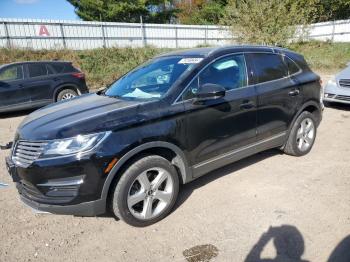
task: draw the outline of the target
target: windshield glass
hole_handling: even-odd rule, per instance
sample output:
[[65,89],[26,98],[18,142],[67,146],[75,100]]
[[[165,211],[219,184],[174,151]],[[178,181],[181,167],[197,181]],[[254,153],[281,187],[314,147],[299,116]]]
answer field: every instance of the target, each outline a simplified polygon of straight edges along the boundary
[[203,58],[194,57],[196,58],[180,57],[160,57],[162,58],[157,58],[137,68],[124,76],[111,85],[106,91],[104,95],[118,97],[128,99],[146,100],[147,99],[159,99],[167,92],[175,81],[181,76],[190,70],[195,64],[200,62]]

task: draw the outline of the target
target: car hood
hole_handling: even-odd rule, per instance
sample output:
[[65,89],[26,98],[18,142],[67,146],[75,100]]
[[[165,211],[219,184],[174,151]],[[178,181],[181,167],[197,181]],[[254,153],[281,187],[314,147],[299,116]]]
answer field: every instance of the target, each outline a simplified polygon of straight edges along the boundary
[[350,79],[350,66],[348,66],[336,75],[336,80],[340,81],[338,80],[342,79]]
[[30,140],[34,141],[41,140],[61,139],[75,136],[79,134],[84,134],[95,133],[110,130],[128,125],[132,122],[140,121],[137,113],[140,105],[145,104],[150,102],[136,101],[128,101],[102,95],[92,94],[88,94],[66,101],[59,102],[43,108],[32,113],[24,119],[18,128],[16,135],[18,139]]

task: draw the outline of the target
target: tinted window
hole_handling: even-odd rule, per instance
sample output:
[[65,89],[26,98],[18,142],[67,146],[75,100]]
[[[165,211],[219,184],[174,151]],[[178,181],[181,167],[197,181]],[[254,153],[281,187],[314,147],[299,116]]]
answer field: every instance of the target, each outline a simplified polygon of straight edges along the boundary
[[64,69],[64,64],[51,64],[51,65],[54,69],[56,72],[57,73],[62,73]]
[[51,65],[54,69],[56,72],[57,73],[67,73],[78,72],[80,71],[72,66],[74,65],[70,64],[66,63],[67,64],[61,63],[52,63]]
[[54,73],[50,65],[46,64],[46,67],[48,74],[54,74]]
[[214,62],[204,69],[191,83],[188,89],[184,92],[183,99],[188,99],[193,98],[195,94],[201,86],[208,83],[220,85],[229,91],[235,89],[243,87],[247,85],[247,74],[245,64],[244,55],[232,55],[218,60]]
[[43,76],[48,74],[48,72],[47,68],[45,64],[29,64],[28,67],[29,73],[29,77],[34,77]]
[[281,56],[276,54],[254,54],[253,56],[253,60],[255,67],[255,75],[259,83],[265,82],[282,78],[288,76],[287,68],[283,62]]
[[17,65],[15,66],[11,66],[4,69],[0,71],[0,81],[5,81],[14,80],[23,79],[23,68],[21,65]]
[[299,68],[294,61],[289,58],[285,56],[284,55],[285,62],[288,68],[288,71],[290,75],[295,74],[295,73],[299,72],[300,69]]

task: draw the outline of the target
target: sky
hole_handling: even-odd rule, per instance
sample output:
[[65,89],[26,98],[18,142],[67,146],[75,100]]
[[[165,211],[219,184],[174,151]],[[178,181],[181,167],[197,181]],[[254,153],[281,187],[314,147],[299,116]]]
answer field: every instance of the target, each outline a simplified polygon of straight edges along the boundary
[[65,0],[0,0],[0,18],[19,18],[42,19],[52,19],[71,20],[75,20],[79,19],[74,12],[74,7]]

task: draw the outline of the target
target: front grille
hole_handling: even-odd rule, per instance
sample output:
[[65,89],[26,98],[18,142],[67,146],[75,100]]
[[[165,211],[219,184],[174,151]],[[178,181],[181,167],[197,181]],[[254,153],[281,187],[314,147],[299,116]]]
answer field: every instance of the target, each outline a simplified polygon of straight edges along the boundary
[[13,151],[12,158],[12,159],[16,165],[27,168],[29,166],[37,159],[38,159],[47,144],[47,142],[32,142],[20,140],[16,144]]
[[337,99],[345,101],[350,101],[350,96],[338,95],[337,94],[336,99]]
[[341,79],[340,81],[339,79],[339,84],[341,87],[350,88],[350,79]]

